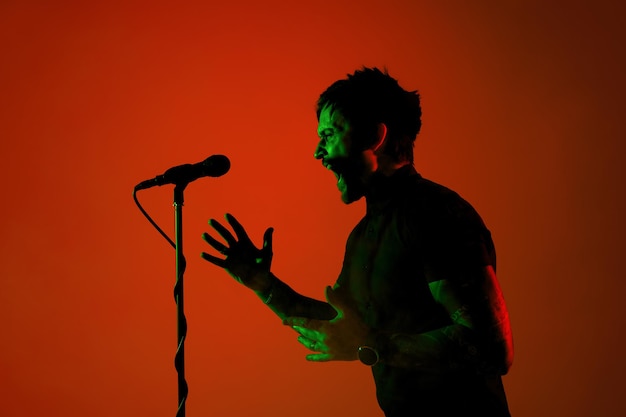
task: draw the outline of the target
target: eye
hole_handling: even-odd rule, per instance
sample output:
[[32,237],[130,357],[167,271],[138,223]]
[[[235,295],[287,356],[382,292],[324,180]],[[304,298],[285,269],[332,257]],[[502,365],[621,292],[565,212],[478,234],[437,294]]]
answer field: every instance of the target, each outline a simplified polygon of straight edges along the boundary
[[333,133],[329,133],[331,132],[327,133],[323,133],[320,138],[326,142],[333,137]]

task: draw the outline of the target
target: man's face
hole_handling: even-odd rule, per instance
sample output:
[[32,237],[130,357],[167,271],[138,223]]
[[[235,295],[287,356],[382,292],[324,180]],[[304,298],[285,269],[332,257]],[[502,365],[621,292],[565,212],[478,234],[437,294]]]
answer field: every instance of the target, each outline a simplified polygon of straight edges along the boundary
[[330,106],[326,106],[321,111],[318,124],[318,134],[320,140],[315,151],[315,158],[322,160],[323,165],[334,173],[337,179],[337,187],[341,193],[343,203],[349,204],[360,199],[365,193],[365,182],[367,175],[367,165],[362,151],[358,150],[353,141],[353,130],[349,124],[338,111],[333,111]]

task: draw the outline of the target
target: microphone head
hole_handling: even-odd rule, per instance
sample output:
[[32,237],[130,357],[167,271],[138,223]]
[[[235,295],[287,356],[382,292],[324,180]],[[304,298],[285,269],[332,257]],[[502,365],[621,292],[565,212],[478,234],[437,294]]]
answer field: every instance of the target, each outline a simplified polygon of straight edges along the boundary
[[202,162],[203,172],[204,170],[205,175],[213,177],[219,177],[225,174],[229,171],[230,167],[230,160],[226,156],[222,155],[212,155]]

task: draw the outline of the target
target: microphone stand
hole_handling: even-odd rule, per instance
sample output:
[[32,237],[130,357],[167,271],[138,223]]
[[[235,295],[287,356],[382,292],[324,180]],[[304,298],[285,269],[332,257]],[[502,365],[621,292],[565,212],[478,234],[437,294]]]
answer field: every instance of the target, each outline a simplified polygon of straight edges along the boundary
[[188,386],[185,379],[184,358],[184,351],[187,329],[187,325],[184,310],[183,277],[186,267],[186,261],[183,253],[182,222],[182,208],[184,204],[184,190],[188,184],[188,182],[176,184],[174,191],[175,225],[176,272],[176,281],[174,289],[174,293],[177,309],[177,335],[178,345],[175,358],[175,365],[178,375],[178,404],[177,417],[185,417],[185,408],[188,391]]
[[[150,180],[139,183],[133,190],[133,198],[140,211],[165,239],[175,248],[176,256],[176,281],[174,289],[174,296],[177,308],[177,334],[178,344],[174,362],[178,375],[178,404],[177,417],[185,417],[185,408],[188,392],[188,386],[185,379],[184,358],[185,343],[187,331],[187,324],[184,312],[183,287],[183,277],[186,267],[186,261],[183,254],[182,215],[182,208],[184,204],[184,190],[190,182],[205,176],[222,176],[230,169],[230,161],[224,155],[214,155],[197,164],[186,164],[171,168],[162,175]],[[175,232],[175,242],[171,239],[156,223],[143,208],[137,198],[137,191],[165,184],[174,184]]]

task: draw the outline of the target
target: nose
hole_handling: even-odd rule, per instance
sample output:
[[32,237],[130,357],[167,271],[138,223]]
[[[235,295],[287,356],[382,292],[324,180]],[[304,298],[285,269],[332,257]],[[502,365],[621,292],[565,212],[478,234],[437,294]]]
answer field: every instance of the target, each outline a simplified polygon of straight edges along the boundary
[[326,151],[322,142],[323,142],[323,138],[318,144],[315,150],[314,154],[314,158],[317,159],[321,159],[326,155]]

